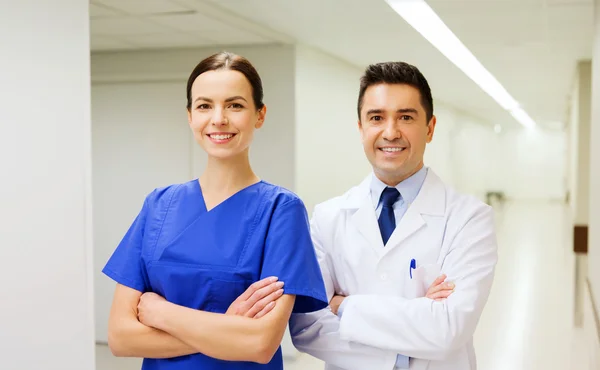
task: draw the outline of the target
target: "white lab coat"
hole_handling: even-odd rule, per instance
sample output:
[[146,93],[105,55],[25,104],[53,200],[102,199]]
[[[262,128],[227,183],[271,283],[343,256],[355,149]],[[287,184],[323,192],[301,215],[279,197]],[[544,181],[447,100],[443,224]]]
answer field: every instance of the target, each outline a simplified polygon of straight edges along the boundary
[[[349,296],[341,320],[327,309],[312,313],[291,315],[290,331],[296,348],[325,361],[327,370],[393,370],[397,353],[412,357],[410,369],[445,370],[475,370],[476,364],[473,342],[473,334],[489,294],[497,261],[497,247],[492,208],[473,197],[459,194],[447,186],[430,169],[419,194],[398,224],[384,248],[370,194],[370,176],[344,195],[317,205],[311,220],[311,231],[329,299],[335,294]],[[440,273],[445,273],[456,285],[455,291],[446,301],[436,302],[425,297],[426,289]],[[412,258],[416,261],[416,270],[409,268]]]

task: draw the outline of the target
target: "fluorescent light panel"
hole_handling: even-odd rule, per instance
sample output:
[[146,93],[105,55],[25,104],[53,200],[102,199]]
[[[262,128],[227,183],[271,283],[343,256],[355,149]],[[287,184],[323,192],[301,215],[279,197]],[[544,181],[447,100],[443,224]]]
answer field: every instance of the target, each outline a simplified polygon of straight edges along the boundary
[[525,127],[533,128],[536,124],[519,105],[519,104],[496,79],[476,58],[451,31],[424,0],[385,0],[400,16],[424,37],[498,103],[504,109],[510,112],[513,117]]

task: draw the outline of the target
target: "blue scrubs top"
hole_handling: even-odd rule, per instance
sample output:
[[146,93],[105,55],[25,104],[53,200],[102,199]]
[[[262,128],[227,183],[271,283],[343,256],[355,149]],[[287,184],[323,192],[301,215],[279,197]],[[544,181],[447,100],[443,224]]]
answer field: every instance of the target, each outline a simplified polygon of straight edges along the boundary
[[[285,283],[283,293],[297,295],[293,313],[303,313],[324,309],[328,304],[323,281],[310,236],[309,222],[304,204],[294,193],[277,186],[262,181],[241,190],[211,210],[207,211],[199,182],[195,180],[189,182],[157,189],[148,195],[139,214],[107,263],[102,272],[119,283],[142,292],[155,292],[174,304],[205,311],[225,313],[232,302],[254,282],[266,277],[275,276]],[[142,370],[161,370],[258,369],[279,370],[284,369],[280,347],[269,364],[225,361],[198,354],[166,359],[144,359]]]

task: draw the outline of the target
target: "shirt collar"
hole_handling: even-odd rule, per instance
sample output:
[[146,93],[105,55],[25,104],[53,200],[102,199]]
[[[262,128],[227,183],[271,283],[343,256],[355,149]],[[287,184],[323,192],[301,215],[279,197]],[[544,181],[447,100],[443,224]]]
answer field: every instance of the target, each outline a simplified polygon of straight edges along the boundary
[[[425,180],[428,170],[424,165],[420,170],[410,177],[399,183],[395,187],[399,192],[405,204],[411,204],[416,198]],[[383,191],[387,186],[373,173],[370,188],[373,205],[375,209],[378,207],[381,195]]]

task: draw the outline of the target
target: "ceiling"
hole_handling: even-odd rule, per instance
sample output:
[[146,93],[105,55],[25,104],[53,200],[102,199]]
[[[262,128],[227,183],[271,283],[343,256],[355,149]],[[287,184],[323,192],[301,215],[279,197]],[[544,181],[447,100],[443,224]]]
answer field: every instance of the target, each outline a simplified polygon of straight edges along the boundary
[[[389,60],[403,60],[417,65],[429,80],[435,100],[449,104],[492,125],[498,123],[512,127],[519,126],[514,119],[392,10],[383,0],[91,0],[91,43],[93,51],[150,48],[244,44],[289,43],[299,42],[315,47],[361,68],[370,63]],[[561,129],[567,115],[568,96],[578,60],[591,59],[593,31],[593,0],[428,0],[427,2],[488,70],[501,82],[508,91],[541,126],[551,129]]]
[[277,42],[294,42],[288,37],[278,35],[272,30],[266,33],[263,28],[218,8],[208,5],[204,6],[201,1],[137,0],[90,0],[90,11],[91,47],[93,51],[111,50],[211,46],[216,45],[263,44]]

